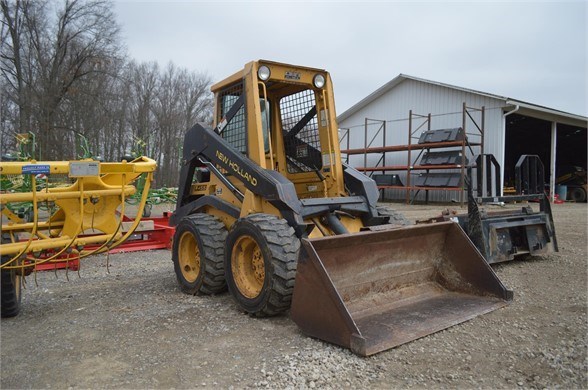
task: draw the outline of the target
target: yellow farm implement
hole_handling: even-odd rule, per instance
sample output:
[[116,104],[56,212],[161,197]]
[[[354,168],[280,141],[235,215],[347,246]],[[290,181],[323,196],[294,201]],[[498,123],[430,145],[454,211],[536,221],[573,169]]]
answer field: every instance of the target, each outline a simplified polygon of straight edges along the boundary
[[[0,247],[2,282],[1,286],[2,298],[1,317],[15,316],[19,313],[22,277],[36,271],[45,265],[73,261],[113,249],[131,236],[139,224],[148,195],[153,173],[156,167],[155,161],[145,157],[141,157],[129,162],[104,163],[92,160],[48,162],[0,162],[0,174],[4,177],[24,177],[30,180],[30,191],[20,192],[7,192],[4,187],[0,193],[0,204],[2,211],[2,243]],[[145,174],[145,183],[134,221],[124,222],[125,200],[137,192],[132,183]],[[13,211],[12,204],[32,203],[32,222],[28,221]],[[59,185],[49,185],[52,177],[65,177],[66,182]]]

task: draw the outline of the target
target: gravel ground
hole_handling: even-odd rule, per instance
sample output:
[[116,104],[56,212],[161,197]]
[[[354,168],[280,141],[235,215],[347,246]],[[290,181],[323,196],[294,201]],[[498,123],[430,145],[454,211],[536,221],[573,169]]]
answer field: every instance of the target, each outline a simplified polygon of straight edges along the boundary
[[[588,388],[587,329],[587,204],[553,205],[560,248],[560,253],[493,266],[504,283],[515,292],[514,302],[506,307],[459,325],[368,358],[357,357],[348,351],[304,336],[287,315],[266,319],[255,319],[239,312],[228,294],[201,297],[182,294],[175,280],[170,252],[164,250],[111,255],[107,274],[106,255],[96,256],[84,261],[80,274],[62,271],[37,274],[37,285],[32,276],[28,278],[21,313],[17,318],[1,320],[1,388],[242,388],[246,387],[303,388]],[[409,206],[393,205],[412,221],[441,214],[442,206]]]

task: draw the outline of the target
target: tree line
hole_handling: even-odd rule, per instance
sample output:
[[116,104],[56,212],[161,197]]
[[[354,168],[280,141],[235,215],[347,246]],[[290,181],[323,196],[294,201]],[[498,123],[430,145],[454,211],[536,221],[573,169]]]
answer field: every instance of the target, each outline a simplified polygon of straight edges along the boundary
[[204,73],[182,68],[171,63],[162,68],[155,62],[137,62],[126,55],[111,1],[105,0],[26,1],[22,0],[0,0],[1,12],[0,45],[0,129],[1,133],[0,150],[2,156],[15,149],[17,133],[31,133],[35,135],[37,147],[34,158],[38,160],[68,160],[83,157],[88,153],[105,161],[119,161],[127,155],[145,155],[156,160],[159,165],[154,179],[157,187],[177,185],[184,131],[195,123],[211,121],[213,101],[209,89],[212,80]]

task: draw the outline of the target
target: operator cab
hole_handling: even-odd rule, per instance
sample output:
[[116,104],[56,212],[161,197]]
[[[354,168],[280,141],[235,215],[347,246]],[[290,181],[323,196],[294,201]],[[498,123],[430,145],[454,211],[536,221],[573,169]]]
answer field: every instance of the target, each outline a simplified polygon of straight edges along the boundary
[[[221,136],[239,151],[265,168],[276,170],[294,183],[298,195],[302,198],[332,196],[342,196],[342,185],[336,185],[336,175],[343,173],[340,164],[335,167],[339,151],[338,136],[331,94],[331,85],[327,84],[328,73],[322,70],[307,68],[297,68],[282,64],[262,61],[253,63],[251,69],[240,78],[234,75],[232,84],[217,90],[217,112],[216,119]],[[246,100],[243,92],[249,82],[253,86],[253,99]]]

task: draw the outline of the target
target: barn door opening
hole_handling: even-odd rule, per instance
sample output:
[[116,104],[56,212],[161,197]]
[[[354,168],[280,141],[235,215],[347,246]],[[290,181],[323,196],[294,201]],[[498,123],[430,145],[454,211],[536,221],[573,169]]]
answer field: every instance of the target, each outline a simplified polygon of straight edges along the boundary
[[527,154],[538,155],[542,162],[545,168],[545,181],[549,184],[550,174],[549,169],[551,162],[550,154],[551,146],[551,122],[545,120],[517,114],[514,114],[507,117],[506,122],[504,172],[504,183],[505,187],[514,187],[515,175],[515,166],[521,155]]

